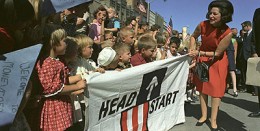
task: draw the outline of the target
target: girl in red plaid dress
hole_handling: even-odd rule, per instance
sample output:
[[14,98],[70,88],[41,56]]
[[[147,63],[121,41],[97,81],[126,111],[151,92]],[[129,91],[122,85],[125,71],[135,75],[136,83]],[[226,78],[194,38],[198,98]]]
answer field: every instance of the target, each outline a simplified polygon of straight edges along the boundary
[[37,63],[36,67],[38,74],[39,79],[43,89],[43,97],[42,99],[44,103],[41,114],[41,119],[40,128],[44,131],[64,131],[72,125],[72,109],[69,95],[74,92],[84,89],[86,86],[86,81],[82,80],[75,82],[76,84],[69,84],[68,74],[69,70],[57,57],[59,55],[64,55],[66,48],[66,44],[64,40],[66,36],[65,30],[61,29],[57,26],[52,24],[48,24],[44,29],[44,37],[46,42],[44,46],[50,47],[46,54],[49,54],[45,57],[41,57]]

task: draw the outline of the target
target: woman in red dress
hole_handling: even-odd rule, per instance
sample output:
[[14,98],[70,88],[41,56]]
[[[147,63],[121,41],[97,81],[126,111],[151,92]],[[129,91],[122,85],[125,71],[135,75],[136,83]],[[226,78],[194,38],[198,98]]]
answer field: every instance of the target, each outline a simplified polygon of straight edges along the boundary
[[[196,88],[200,93],[200,100],[202,116],[197,123],[196,126],[200,126],[207,121],[207,111],[208,95],[211,96],[211,126],[212,130],[218,130],[217,122],[216,122],[218,110],[220,103],[221,99],[224,95],[226,84],[226,80],[228,69],[228,61],[227,56],[225,51],[231,41],[232,35],[230,28],[225,24],[233,20],[232,19],[233,9],[233,5],[229,1],[225,0],[215,0],[210,3],[208,7],[208,12],[206,16],[207,20],[200,23],[195,30],[191,38],[191,46],[190,50],[189,55],[195,57],[200,54],[199,61],[203,61],[208,63],[212,62],[211,61],[214,55],[215,58],[209,69],[209,82],[204,82],[200,81],[196,75],[194,77],[194,81]],[[202,44],[199,51],[195,49],[195,40],[201,35]]]

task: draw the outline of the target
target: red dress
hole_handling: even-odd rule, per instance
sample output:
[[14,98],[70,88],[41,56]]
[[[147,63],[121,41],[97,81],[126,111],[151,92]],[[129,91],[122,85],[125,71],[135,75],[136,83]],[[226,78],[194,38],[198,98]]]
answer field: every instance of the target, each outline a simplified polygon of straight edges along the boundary
[[[226,86],[226,80],[228,69],[228,61],[227,56],[225,51],[224,54],[221,56],[215,59],[212,65],[210,66],[209,71],[209,82],[202,82],[198,79],[196,75],[194,75],[194,82],[198,91],[203,93],[204,94],[214,97],[223,97],[224,95],[225,90]],[[200,48],[201,51],[208,51],[206,52],[214,51],[216,50],[221,40],[231,32],[230,28],[226,25],[221,26],[223,27],[218,28],[214,28],[209,22],[210,21],[204,21],[200,23],[201,29],[201,34],[202,44]],[[205,61],[210,63],[212,58],[210,57],[200,57],[200,61]]]
[[47,98],[44,98],[44,103],[41,114],[41,119],[40,128],[44,131],[63,131],[65,130],[72,125],[72,107],[70,101],[71,101],[69,96],[67,95],[59,95],[58,93],[62,91],[64,84],[66,84],[68,80],[68,72],[69,72],[65,65],[60,61],[56,59],[48,57],[43,61],[42,65],[40,65],[40,61],[38,61],[36,67],[40,81],[42,85],[43,89],[43,95]]

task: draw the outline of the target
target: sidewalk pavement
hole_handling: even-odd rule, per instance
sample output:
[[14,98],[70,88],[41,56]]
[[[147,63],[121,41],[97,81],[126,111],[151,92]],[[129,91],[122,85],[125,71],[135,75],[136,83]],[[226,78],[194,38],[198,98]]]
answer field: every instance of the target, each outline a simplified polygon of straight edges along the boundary
[[[247,93],[239,93],[238,97],[233,97],[230,93],[234,94],[233,93],[233,92],[230,88],[229,93],[226,93],[222,100],[219,110],[218,115],[217,122],[219,127],[224,131],[260,131],[260,118],[252,118],[248,117],[249,113],[257,111],[258,107],[258,97],[256,96],[252,96],[251,94]],[[197,122],[201,115],[199,100],[194,103],[189,104],[185,104],[185,116],[186,122],[182,124],[177,125],[170,129],[169,131],[210,131],[210,123],[204,124],[203,125],[199,127],[195,126],[196,122]],[[208,117],[210,117],[211,108],[209,107],[208,108]],[[209,96],[209,105],[210,107],[211,106],[210,102],[211,98]]]

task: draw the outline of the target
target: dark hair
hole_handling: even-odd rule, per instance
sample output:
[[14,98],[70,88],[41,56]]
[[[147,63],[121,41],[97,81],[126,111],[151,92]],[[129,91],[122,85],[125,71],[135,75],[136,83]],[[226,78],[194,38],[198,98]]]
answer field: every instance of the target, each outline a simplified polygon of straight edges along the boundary
[[231,21],[232,21],[232,16],[234,12],[234,10],[233,6],[231,2],[227,0],[214,0],[216,1],[212,1],[209,5],[208,8],[208,12],[206,16],[207,19],[209,19],[210,11],[213,7],[215,7],[219,8],[221,15],[221,19],[222,23],[227,23]]
[[152,25],[150,30],[153,31],[155,31],[161,28],[162,27],[156,24],[155,24],[153,25]]
[[173,43],[174,43],[178,46],[176,47],[179,47],[181,42],[179,38],[177,37],[171,37],[170,42],[169,46],[170,45]]
[[96,20],[96,16],[99,11],[106,11],[106,15],[108,18],[108,13],[105,7],[103,6],[99,6],[98,9],[93,12],[94,17]]
[[33,20],[34,16],[35,18],[35,13],[33,7],[29,1],[27,0],[1,0],[0,3],[0,15],[1,19],[0,24],[2,26],[11,26],[15,25],[20,22],[25,22],[29,20]]
[[131,16],[127,18],[125,24],[126,22],[127,27],[132,21],[132,20],[136,20],[136,17],[135,16]]
[[251,21],[243,21],[245,22],[241,23],[242,26],[252,26]]

